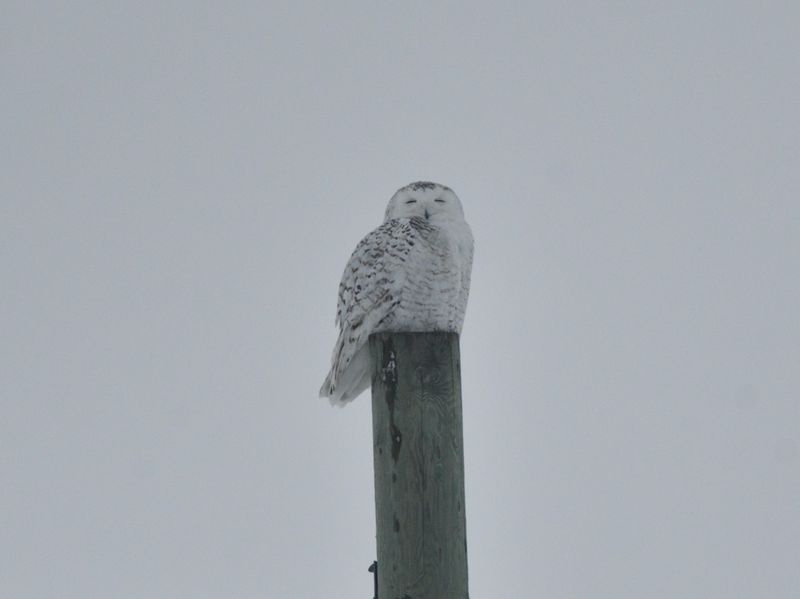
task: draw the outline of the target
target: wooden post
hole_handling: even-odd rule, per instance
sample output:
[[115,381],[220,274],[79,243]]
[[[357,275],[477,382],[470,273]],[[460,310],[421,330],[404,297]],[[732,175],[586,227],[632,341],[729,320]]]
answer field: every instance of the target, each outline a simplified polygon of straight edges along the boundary
[[370,350],[372,363],[372,398],[378,569],[378,588],[381,599],[468,599],[466,530],[464,504],[464,472],[459,337],[454,333],[380,333],[370,336]]

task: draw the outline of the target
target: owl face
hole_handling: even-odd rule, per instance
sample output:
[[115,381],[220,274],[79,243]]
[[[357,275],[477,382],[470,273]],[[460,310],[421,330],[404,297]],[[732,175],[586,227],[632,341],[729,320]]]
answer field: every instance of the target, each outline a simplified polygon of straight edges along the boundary
[[436,183],[422,182],[416,182],[402,188],[395,193],[387,206],[385,220],[400,218],[409,218],[414,216],[431,220],[451,219],[464,220],[463,210],[459,199],[450,188]]

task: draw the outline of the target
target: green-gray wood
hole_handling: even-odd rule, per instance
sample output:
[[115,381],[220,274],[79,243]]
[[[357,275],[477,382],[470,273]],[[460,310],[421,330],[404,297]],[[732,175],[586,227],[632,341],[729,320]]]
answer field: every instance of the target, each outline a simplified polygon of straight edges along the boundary
[[459,337],[453,333],[379,333],[371,336],[373,439],[377,533],[378,585],[380,599],[468,599],[466,530],[464,504],[464,472]]

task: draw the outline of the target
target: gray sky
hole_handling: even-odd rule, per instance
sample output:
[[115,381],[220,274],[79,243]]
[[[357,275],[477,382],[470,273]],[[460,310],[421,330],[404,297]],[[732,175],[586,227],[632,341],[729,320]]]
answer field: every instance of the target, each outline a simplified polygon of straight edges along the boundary
[[367,394],[342,411],[316,398],[333,347],[336,285],[355,243],[378,223],[395,188],[420,178],[441,181],[459,193],[477,241],[472,293],[462,340],[470,596],[530,599],[793,598],[800,596],[800,240],[800,12],[795,3],[675,2],[507,3],[490,9],[469,3],[37,3],[4,1],[0,37],[0,597],[26,598],[368,598],[373,593],[367,567],[375,554],[370,408]]

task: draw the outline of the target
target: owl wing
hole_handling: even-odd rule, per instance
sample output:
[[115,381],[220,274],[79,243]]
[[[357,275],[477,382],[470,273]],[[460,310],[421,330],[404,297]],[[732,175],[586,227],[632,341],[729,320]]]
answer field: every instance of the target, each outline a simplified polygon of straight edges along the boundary
[[333,351],[331,369],[320,391],[320,396],[330,397],[332,402],[339,403],[352,399],[369,384],[369,371],[368,356],[363,352],[358,356],[360,350],[364,349],[370,334],[391,321],[394,310],[399,303],[407,272],[406,263],[409,255],[415,251],[419,224],[415,223],[416,219],[394,219],[384,223],[369,234],[357,245],[345,268],[339,287],[336,321],[341,330]]

